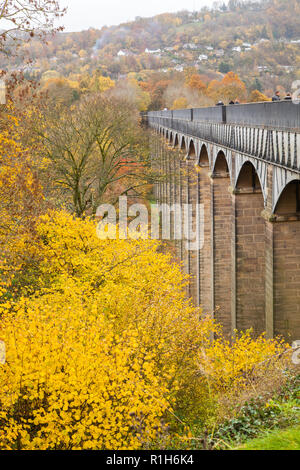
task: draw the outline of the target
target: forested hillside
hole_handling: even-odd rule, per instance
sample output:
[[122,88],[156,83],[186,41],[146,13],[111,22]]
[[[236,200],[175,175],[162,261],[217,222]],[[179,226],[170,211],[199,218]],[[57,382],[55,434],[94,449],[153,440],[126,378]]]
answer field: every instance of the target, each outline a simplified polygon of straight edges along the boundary
[[73,81],[78,81],[78,75],[91,74],[95,71],[114,80],[125,77],[129,73],[134,73],[134,77],[139,81],[148,81],[155,71],[155,81],[168,80],[181,74],[189,67],[201,75],[206,75],[201,79],[206,83],[232,70],[240,75],[250,91],[255,89],[270,94],[274,88],[280,85],[288,92],[294,79],[299,78],[300,70],[300,0],[273,0],[251,1],[230,0],[228,5],[216,1],[213,9],[204,8],[197,12],[182,11],[176,14],[167,13],[150,18],[138,18],[133,22],[110,27],[104,27],[100,30],[91,29],[78,33],[60,33],[53,37],[49,37],[46,45],[37,39],[23,45],[17,56],[11,56],[11,49],[7,48],[7,54],[2,54],[0,60],[0,68],[12,70],[22,69],[28,77],[41,78],[45,72],[52,77],[63,76]]

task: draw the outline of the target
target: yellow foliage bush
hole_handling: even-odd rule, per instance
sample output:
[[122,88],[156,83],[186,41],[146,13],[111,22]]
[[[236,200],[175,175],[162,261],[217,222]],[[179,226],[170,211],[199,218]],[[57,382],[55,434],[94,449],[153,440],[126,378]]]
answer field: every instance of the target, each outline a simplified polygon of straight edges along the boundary
[[253,90],[250,95],[250,97],[249,101],[252,102],[261,102],[270,101],[272,100],[258,90]]
[[32,159],[27,148],[20,142],[19,129],[19,119],[13,115],[13,109],[8,108],[7,112],[0,117],[0,152],[1,158],[0,173],[0,285],[7,285],[8,278],[1,274],[6,274],[7,270],[15,272],[19,269],[19,259],[14,255],[15,249],[23,259],[25,255],[15,246],[19,243],[23,246],[25,238],[30,242],[35,219],[42,210],[44,199],[41,186],[36,176],[36,172],[32,164]]
[[157,375],[153,355],[138,346],[136,331],[127,330],[118,335],[112,325],[85,299],[80,297],[80,293],[72,290],[69,295],[49,294],[37,299],[20,301],[16,308],[1,324],[0,337],[5,341],[7,349],[7,364],[1,367],[0,380],[0,449],[137,449],[146,441],[154,439],[161,424],[160,418],[168,405],[168,395],[165,384],[167,377]]
[[264,363],[269,358],[273,358],[283,353],[289,346],[281,339],[267,339],[264,334],[254,339],[251,330],[240,333],[236,332],[236,337],[233,343],[221,336],[214,341],[208,349],[201,351],[198,357],[199,368],[208,379],[213,390],[217,393],[237,390],[247,386],[248,382],[251,377],[255,377],[255,367]]
[[[186,369],[193,359],[194,347],[206,344],[213,325],[209,319],[199,320],[199,314],[185,299],[182,287],[184,280],[179,267],[171,263],[170,256],[157,253],[158,242],[141,240],[101,240],[96,238],[95,223],[74,218],[66,213],[53,213],[41,218],[37,228],[37,240],[31,253],[31,263],[22,267],[25,279],[29,278],[35,287],[34,294],[31,286],[24,287],[22,298],[10,305],[1,306],[4,311],[0,325],[0,337],[7,345],[7,363],[0,368],[0,448],[45,449],[131,449],[146,446],[161,431],[163,424],[162,417],[168,407],[171,412],[176,392],[186,373]],[[28,269],[34,269],[37,279],[27,273]],[[16,245],[16,249],[24,250],[24,246]]]
[[184,97],[180,97],[175,100],[174,101],[172,105],[172,109],[183,109],[187,108],[188,104],[188,102],[186,98]]
[[[0,449],[136,449],[149,447],[164,431],[166,421],[174,425],[174,416],[178,411],[183,421],[205,419],[213,404],[211,391],[216,394],[234,383],[241,383],[241,371],[285,348],[278,341],[252,340],[246,333],[232,346],[221,338],[221,328],[210,318],[201,314],[185,297],[184,286],[187,280],[179,267],[171,261],[171,255],[158,252],[159,242],[148,240],[102,240],[96,236],[96,227],[94,221],[77,219],[65,212],[52,212],[39,218],[35,231],[35,241],[31,244],[27,260],[28,238],[15,244],[13,252],[20,265],[18,274],[7,271],[8,286],[21,283],[18,296],[1,304],[0,339],[6,343],[7,359],[0,369]],[[220,338],[212,344],[211,339],[213,335]]]

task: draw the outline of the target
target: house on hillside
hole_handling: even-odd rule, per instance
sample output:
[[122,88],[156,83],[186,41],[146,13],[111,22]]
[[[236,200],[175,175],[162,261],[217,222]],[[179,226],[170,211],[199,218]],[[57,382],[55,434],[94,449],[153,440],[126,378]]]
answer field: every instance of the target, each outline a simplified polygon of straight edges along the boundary
[[195,44],[191,43],[186,43],[188,44],[184,44],[183,47],[185,49],[190,49],[194,50],[198,48],[197,47]]
[[279,65],[280,68],[284,70],[288,73],[290,73],[294,71],[295,70],[295,66],[287,65]]
[[127,56],[125,57],[132,56],[136,55],[136,54],[128,50],[120,50],[117,54],[118,57],[122,57]]
[[159,54],[161,53],[161,49],[153,50],[151,50],[147,48],[145,49],[145,53],[150,54]]
[[261,65],[257,67],[258,71],[261,72],[265,72],[269,71],[269,67],[265,65],[261,66],[263,65]]
[[218,57],[223,57],[225,53],[226,52],[222,49],[217,50],[215,52],[215,56]]

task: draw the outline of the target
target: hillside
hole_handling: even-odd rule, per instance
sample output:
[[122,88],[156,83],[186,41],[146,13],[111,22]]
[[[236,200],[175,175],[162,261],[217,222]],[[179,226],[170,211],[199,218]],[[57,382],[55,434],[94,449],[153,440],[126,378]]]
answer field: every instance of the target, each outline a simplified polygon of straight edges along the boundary
[[212,9],[204,8],[198,12],[181,11],[176,14],[167,13],[150,18],[137,18],[133,22],[110,27],[104,27],[100,30],[91,29],[78,33],[60,33],[53,37],[49,37],[46,45],[37,40],[24,45],[17,57],[8,54],[0,56],[0,68],[11,70],[23,70],[26,76],[40,79],[45,72],[53,71],[72,80],[78,80],[78,75],[87,74],[91,75],[96,71],[115,80],[126,77],[128,73],[135,73],[134,77],[139,81],[148,81],[155,71],[155,81],[173,79],[189,68],[205,76],[206,83],[214,79],[219,79],[232,70],[239,75],[246,84],[248,90],[258,89],[270,95],[275,87],[282,86],[285,91],[290,91],[292,82],[300,76],[300,0],[274,0],[248,1],[230,0],[228,6],[221,3]]

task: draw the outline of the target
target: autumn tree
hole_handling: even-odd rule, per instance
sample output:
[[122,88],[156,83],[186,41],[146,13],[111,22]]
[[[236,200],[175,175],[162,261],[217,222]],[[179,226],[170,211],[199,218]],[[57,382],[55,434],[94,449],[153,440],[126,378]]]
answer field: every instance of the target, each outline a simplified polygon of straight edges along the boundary
[[89,87],[90,91],[96,92],[100,92],[101,93],[106,91],[114,87],[115,83],[111,78],[107,76],[103,76],[99,71],[96,71],[93,75],[91,79],[89,81]]
[[78,99],[80,95],[79,83],[68,80],[64,78],[51,78],[43,83],[43,88],[42,86],[41,91],[47,94],[50,103],[69,105]]
[[126,80],[119,80],[117,86],[112,90],[110,94],[117,97],[123,98],[127,98],[131,103],[135,105],[137,109],[141,112],[147,111],[151,102],[150,93],[146,91],[140,86],[138,81],[134,78],[129,76]]
[[165,106],[164,94],[171,82],[170,80],[158,80],[160,81],[151,80],[149,83],[147,92],[148,91],[149,91],[151,98],[151,103],[149,107],[149,110],[156,110],[163,109]]
[[16,274],[22,261],[22,253],[16,260],[15,253],[17,243],[28,255],[33,244],[33,235],[36,218],[43,212],[45,205],[43,190],[38,175],[36,164],[33,160],[34,152],[26,145],[29,141],[25,134],[24,139],[20,130],[20,121],[8,107],[1,112],[0,119],[0,153],[1,157],[0,174],[0,300],[2,292],[1,286],[8,286],[12,282],[7,279],[7,270]]
[[204,93],[206,89],[206,87],[201,78],[198,74],[193,74],[189,77],[187,77],[186,84],[189,87],[194,90],[196,90],[200,93]]
[[64,203],[80,217],[88,213],[93,214],[102,201],[116,203],[119,194],[138,194],[138,190],[147,183],[148,153],[146,137],[140,127],[140,116],[134,105],[125,99],[100,95],[90,95],[85,97],[70,109],[66,108],[58,118],[56,110],[46,113],[43,124],[37,128],[36,133],[43,143],[45,155],[49,161],[52,170],[51,179],[53,183],[53,197]]
[[253,90],[250,95],[250,102],[259,102],[270,101],[272,100],[265,95],[259,91],[257,90]]
[[247,93],[246,85],[239,77],[236,73],[232,72],[228,72],[221,81],[213,80],[209,85],[207,89],[207,94],[216,102],[220,100],[229,102],[229,101],[237,99],[241,101],[245,100]]
[[172,106],[172,109],[184,109],[188,107],[188,103],[186,98],[184,97],[180,97],[176,99],[175,99]]

